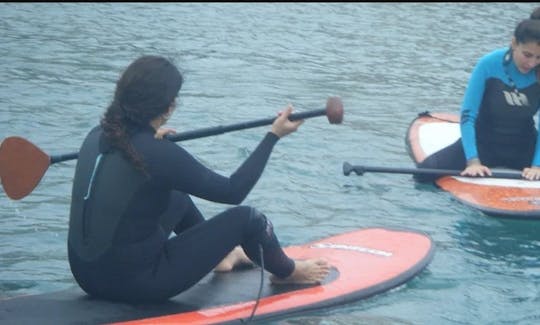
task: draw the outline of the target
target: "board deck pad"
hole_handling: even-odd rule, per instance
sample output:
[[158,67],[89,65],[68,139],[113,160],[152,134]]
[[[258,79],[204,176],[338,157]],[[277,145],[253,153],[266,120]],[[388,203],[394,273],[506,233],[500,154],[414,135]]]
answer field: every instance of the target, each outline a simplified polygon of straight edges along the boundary
[[[509,179],[486,177],[476,177],[444,176],[436,180],[435,184],[440,188],[448,192],[459,201],[488,215],[501,217],[531,219],[540,219],[540,181],[531,181],[523,179]],[[459,139],[460,135],[459,114],[434,112],[419,114],[411,123],[407,131],[406,144],[408,152],[412,160],[416,163],[423,161],[426,157]],[[508,169],[492,168],[492,171],[508,171]]]
[[429,264],[434,254],[433,242],[429,236],[421,232],[406,229],[365,228],[329,237],[302,245],[285,247],[287,254],[295,259],[324,258],[332,265],[332,271],[322,284],[314,285],[274,285],[269,282],[268,273],[264,271],[262,295],[257,303],[257,299],[261,282],[261,268],[252,268],[223,273],[212,272],[190,289],[161,304],[131,304],[110,302],[90,298],[77,287],[58,292],[17,297],[0,300],[0,324],[128,324],[132,325],[149,324],[207,324],[242,323],[249,319],[255,306],[258,306],[252,320],[259,321],[344,304],[366,298],[398,286],[413,278]]

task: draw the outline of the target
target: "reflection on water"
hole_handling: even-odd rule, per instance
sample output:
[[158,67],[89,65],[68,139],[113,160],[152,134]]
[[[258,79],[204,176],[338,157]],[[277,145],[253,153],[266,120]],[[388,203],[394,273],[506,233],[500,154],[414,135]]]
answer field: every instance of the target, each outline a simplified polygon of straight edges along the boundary
[[510,270],[526,275],[528,270],[533,271],[536,269],[536,273],[528,273],[540,279],[540,223],[536,221],[523,220],[489,219],[483,220],[479,217],[480,221],[470,221],[464,220],[457,222],[453,233],[464,251],[477,257],[476,263],[483,268],[488,270],[493,266],[493,272],[506,272]]

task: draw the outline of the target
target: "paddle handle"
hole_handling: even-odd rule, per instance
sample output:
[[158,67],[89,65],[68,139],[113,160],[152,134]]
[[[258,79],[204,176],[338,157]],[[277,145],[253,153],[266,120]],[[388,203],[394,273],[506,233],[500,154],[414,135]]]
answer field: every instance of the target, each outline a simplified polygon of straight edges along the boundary
[[[406,174],[425,174],[445,176],[457,176],[468,177],[460,175],[461,171],[457,170],[440,169],[418,168],[404,168],[384,167],[372,166],[352,165],[344,161],[343,168],[343,172],[347,177],[352,171],[358,175],[362,175],[366,172],[391,173]],[[492,175],[484,177],[512,179],[522,179],[521,172],[503,171],[492,171]]]

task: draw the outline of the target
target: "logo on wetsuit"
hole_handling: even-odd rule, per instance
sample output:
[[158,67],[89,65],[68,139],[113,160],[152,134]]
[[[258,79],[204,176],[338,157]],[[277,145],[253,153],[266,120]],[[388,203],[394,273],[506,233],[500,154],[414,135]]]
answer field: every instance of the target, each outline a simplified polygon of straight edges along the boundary
[[513,106],[529,106],[529,102],[527,96],[523,93],[521,93],[517,91],[504,91],[503,89],[503,93],[505,98],[508,105]]

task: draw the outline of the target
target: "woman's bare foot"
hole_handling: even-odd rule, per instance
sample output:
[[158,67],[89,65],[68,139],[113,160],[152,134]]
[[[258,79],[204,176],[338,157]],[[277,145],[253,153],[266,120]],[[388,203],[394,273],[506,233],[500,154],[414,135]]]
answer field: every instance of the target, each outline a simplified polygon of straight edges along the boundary
[[270,277],[271,282],[275,284],[315,284],[319,283],[329,274],[330,270],[330,265],[325,260],[321,259],[311,259],[307,260],[295,260],[295,268],[292,274],[285,278],[280,278],[272,274]]
[[243,250],[240,246],[236,246],[214,269],[215,272],[228,272],[232,270],[237,266],[246,265],[253,265],[253,263],[247,256]]

